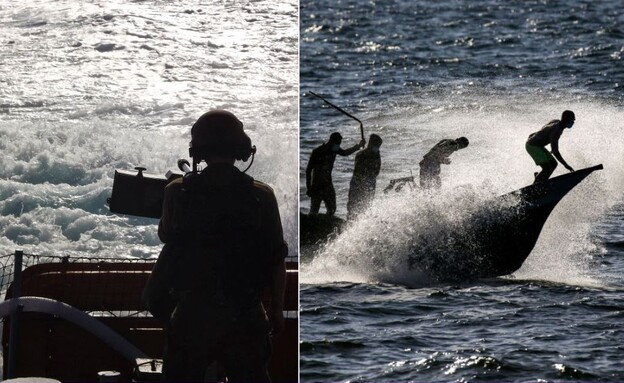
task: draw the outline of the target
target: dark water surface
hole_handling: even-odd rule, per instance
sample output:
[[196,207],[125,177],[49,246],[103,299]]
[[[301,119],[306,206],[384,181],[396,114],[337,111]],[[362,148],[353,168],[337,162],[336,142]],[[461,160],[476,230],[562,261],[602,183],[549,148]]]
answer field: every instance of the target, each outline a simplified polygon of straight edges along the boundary
[[[450,1],[424,2],[402,1],[317,1],[301,1],[301,178],[311,151],[336,130],[344,135],[343,148],[359,140],[359,125],[308,95],[308,91],[320,92],[364,121],[365,134],[378,133],[383,137],[381,174],[378,179],[377,199],[370,212],[351,225],[336,241],[302,264],[301,312],[301,381],[397,382],[404,381],[624,381],[624,298],[624,242],[622,192],[624,185],[624,107],[624,14],[621,1]],[[435,225],[456,224],[469,208],[529,183],[536,168],[524,150],[525,138],[567,108],[578,114],[575,127],[564,133],[559,146],[564,157],[575,169],[602,163],[606,169],[591,176],[568,195],[552,213],[535,248],[522,268],[511,277],[454,284],[434,284],[406,269],[410,238],[430,231]],[[381,192],[391,178],[418,175],[418,161],[441,138],[469,137],[470,147],[451,156],[453,163],[442,170],[443,189],[435,195],[416,193],[388,197]],[[333,172],[338,199],[338,215],[344,216],[353,158],[338,158]],[[302,211],[309,206],[302,181]]]

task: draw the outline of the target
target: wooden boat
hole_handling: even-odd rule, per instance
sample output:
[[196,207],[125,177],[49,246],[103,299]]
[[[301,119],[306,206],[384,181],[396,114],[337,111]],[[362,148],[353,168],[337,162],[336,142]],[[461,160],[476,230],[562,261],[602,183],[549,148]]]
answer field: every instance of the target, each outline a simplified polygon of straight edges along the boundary
[[[409,260],[410,268],[422,270],[436,281],[459,281],[508,275],[518,270],[534,248],[544,225],[554,208],[565,196],[571,190],[594,171],[604,169],[601,164],[549,179],[545,182],[531,185],[498,197],[473,215],[459,227],[449,227],[436,234],[435,239],[427,238],[419,238],[414,241],[415,246]],[[342,220],[329,218],[323,215],[306,215],[301,217],[301,239],[307,238],[307,252],[310,253],[342,230],[345,224]],[[490,206],[509,206],[503,209],[489,209]]]

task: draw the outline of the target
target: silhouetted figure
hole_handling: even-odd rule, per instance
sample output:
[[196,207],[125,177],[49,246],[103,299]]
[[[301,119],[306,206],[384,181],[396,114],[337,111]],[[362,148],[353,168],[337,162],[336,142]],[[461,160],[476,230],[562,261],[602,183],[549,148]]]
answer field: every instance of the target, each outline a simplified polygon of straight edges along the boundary
[[306,169],[306,193],[311,199],[310,213],[315,214],[319,212],[321,202],[324,202],[328,215],[333,215],[336,210],[336,197],[332,179],[332,171],[336,155],[347,156],[353,153],[366,144],[364,140],[348,149],[341,149],[342,136],[339,133],[335,132],[331,134],[328,142],[321,145],[313,150]]
[[379,174],[381,165],[380,148],[382,141],[381,137],[375,134],[371,134],[369,138],[368,146],[356,154],[353,175],[350,184],[347,207],[348,212],[347,219],[352,219],[368,208],[374,197],[376,188],[376,179]]
[[[553,120],[548,123],[540,130],[530,135],[526,143],[525,148],[536,164],[543,169],[539,174],[536,174],[534,183],[545,182],[552,174],[557,166],[557,160],[570,172],[575,170],[568,165],[559,152],[558,142],[565,128],[571,128],[576,120],[573,111],[567,110],[562,113],[561,120]],[[552,154],[544,147],[550,144]]]
[[419,164],[420,166],[420,186],[425,189],[434,188],[441,188],[441,183],[440,175],[441,169],[441,164],[450,164],[451,162],[449,156],[456,151],[465,148],[470,144],[466,137],[461,137],[456,139],[445,139],[436,144],[423,158]]
[[[247,160],[255,151],[248,136],[243,132],[243,125],[230,111],[214,110],[202,115],[193,126],[190,152],[194,170],[202,160],[208,164],[203,171],[189,173],[184,177],[171,182],[166,188],[162,215],[158,230],[159,238],[171,249],[173,261],[169,268],[177,301],[169,322],[163,370],[165,381],[176,382],[203,382],[207,368],[217,362],[222,366],[229,382],[269,382],[267,366],[270,355],[270,333],[277,334],[284,328],[283,299],[285,280],[285,266],[284,259],[287,254],[277,202],[271,187],[246,175],[233,165],[236,160]],[[268,319],[261,301],[261,295],[267,286],[270,291],[271,301]]]

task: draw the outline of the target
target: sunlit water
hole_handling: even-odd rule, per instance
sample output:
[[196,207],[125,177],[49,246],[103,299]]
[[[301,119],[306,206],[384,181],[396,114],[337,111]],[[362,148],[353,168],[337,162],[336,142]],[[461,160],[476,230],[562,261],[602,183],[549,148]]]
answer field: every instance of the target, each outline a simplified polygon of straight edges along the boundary
[[298,64],[298,5],[296,1],[232,1],[210,2],[110,1],[64,1],[0,2],[0,202],[0,254],[8,254],[19,248],[31,253],[40,254],[146,258],[157,255],[161,247],[156,231],[157,220],[110,214],[106,202],[111,193],[114,170],[146,166],[148,173],[163,175],[169,170],[176,170],[177,158],[187,158],[191,124],[210,108],[225,108],[238,115],[259,152],[249,174],[274,188],[291,254],[296,255],[297,226]]
[[[624,304],[622,228],[622,189],[624,185],[623,95],[624,71],[621,60],[624,17],[619,2],[425,2],[389,1],[367,2],[318,0],[303,2],[301,20],[301,181],[310,152],[336,130],[344,134],[343,148],[359,141],[359,125],[306,93],[319,92],[363,120],[365,133],[382,135],[382,168],[373,207],[303,265],[301,296],[301,381],[451,381],[624,380],[622,357]],[[527,137],[567,108],[577,113],[576,125],[564,133],[559,146],[564,157],[576,170],[602,163],[606,169],[592,174],[559,203],[547,222],[535,248],[521,269],[509,277],[454,285],[436,283],[407,267],[413,238],[436,236],[438,229],[459,226],[474,209],[490,206],[490,199],[531,183],[537,169],[523,147]],[[442,168],[442,190],[438,193],[382,194],[383,189],[393,177],[418,176],[420,158],[440,139],[468,136],[471,146],[451,155],[452,164]],[[344,217],[353,158],[337,157],[333,178],[338,196],[338,215]],[[302,211],[306,212],[310,203],[301,184]],[[554,175],[566,172],[560,166]]]

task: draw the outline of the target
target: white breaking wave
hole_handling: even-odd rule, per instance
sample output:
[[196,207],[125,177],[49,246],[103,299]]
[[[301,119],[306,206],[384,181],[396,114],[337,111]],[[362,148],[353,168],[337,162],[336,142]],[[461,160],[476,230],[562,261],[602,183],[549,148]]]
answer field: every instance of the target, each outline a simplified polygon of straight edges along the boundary
[[149,173],[163,175],[169,170],[176,170],[177,158],[187,158],[191,124],[202,114],[212,108],[227,108],[239,116],[259,152],[249,174],[271,185],[275,190],[291,255],[296,255],[297,226],[298,64],[298,2],[225,2],[209,6],[156,2],[96,1],[88,3],[65,0],[54,2],[37,1],[21,4],[0,0],[0,67],[0,207],[0,254],[8,254],[19,248],[31,253],[44,254],[119,257],[153,257],[161,248],[156,232],[157,220],[109,214],[106,200],[111,194],[114,170],[145,166]]
[[[371,112],[364,121],[369,133],[379,133],[384,140],[381,150],[382,167],[373,208],[349,227],[337,240],[319,252],[311,264],[304,265],[302,274],[304,283],[324,283],[338,281],[367,282],[383,282],[417,285],[430,283],[426,275],[408,268],[409,247],[418,237],[436,237],[436,227],[450,227],[460,221],[480,204],[487,204],[490,198],[525,186],[533,182],[533,172],[539,170],[524,149],[525,139],[551,119],[558,118],[563,110],[571,108],[577,115],[576,125],[564,133],[560,141],[561,154],[576,170],[602,163],[606,169],[592,174],[563,199],[551,214],[533,251],[521,269],[513,275],[517,278],[536,279],[574,284],[591,285],[602,284],[590,268],[592,255],[602,250],[592,237],[592,228],[606,211],[621,200],[624,183],[624,167],[620,164],[624,154],[624,137],[619,132],[624,113],[620,107],[589,99],[554,100],[544,96],[492,95],[477,90],[467,94],[443,95],[430,99],[401,100],[394,108],[380,108],[381,112]],[[438,194],[428,195],[379,197],[390,179],[408,176],[411,169],[418,182],[418,162],[435,143],[444,138],[456,138],[464,135],[470,139],[470,146],[451,155],[452,164],[442,167],[443,190]],[[342,168],[333,178],[339,197],[339,214],[344,214],[352,160],[339,159]],[[560,165],[553,176],[567,172]]]

